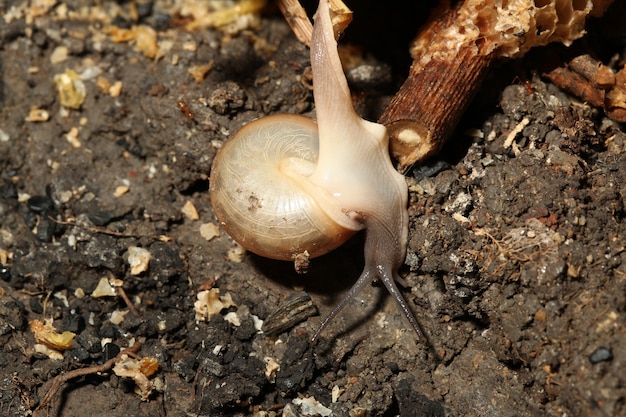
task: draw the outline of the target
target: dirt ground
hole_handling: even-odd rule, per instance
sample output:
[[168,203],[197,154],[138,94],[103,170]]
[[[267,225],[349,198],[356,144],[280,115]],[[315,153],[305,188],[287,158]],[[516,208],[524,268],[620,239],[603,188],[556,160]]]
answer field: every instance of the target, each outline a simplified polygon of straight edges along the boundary
[[[297,42],[281,15],[270,7],[260,18],[231,33],[213,29],[185,29],[190,20],[149,3],[54,2],[36,18],[18,2],[0,2],[0,215],[0,416],[31,416],[59,376],[78,369],[85,373],[60,384],[51,401],[34,415],[99,416],[625,416],[626,411],[626,132],[601,111],[572,98],[540,76],[548,59],[558,64],[586,52],[618,70],[626,58],[625,6],[621,1],[603,19],[589,22],[589,35],[568,49],[558,45],[535,51],[520,61],[498,63],[448,145],[435,160],[410,172],[410,229],[404,293],[430,341],[419,340],[382,286],[373,285],[353,300],[314,345],[309,340],[325,314],[357,278],[362,267],[362,238],[358,236],[331,254],[313,261],[309,275],[296,275],[291,264],[244,254],[229,236],[217,230],[208,194],[210,166],[218,148],[243,124],[263,115],[282,112],[314,115],[308,49]],[[359,111],[375,120],[407,72],[406,35],[416,31],[420,21],[386,23],[395,29],[366,34],[370,15],[358,9],[345,40],[365,50],[382,76],[365,80],[349,75]],[[140,357],[159,364],[147,383],[137,372],[128,377],[104,368],[94,369],[136,342],[142,343],[135,358],[125,359],[131,369]],[[78,109],[62,104],[54,76],[63,73],[73,86],[72,69],[87,92]],[[199,292],[218,289],[225,308],[203,321],[194,308]],[[28,322],[53,319],[48,335],[61,349],[61,359],[44,350]],[[135,24],[156,29],[158,52],[141,43]],[[102,279],[122,286],[95,290]],[[136,258],[147,252],[151,257],[147,266]],[[71,342],[58,333],[75,333]],[[399,10],[397,17],[418,12]]]

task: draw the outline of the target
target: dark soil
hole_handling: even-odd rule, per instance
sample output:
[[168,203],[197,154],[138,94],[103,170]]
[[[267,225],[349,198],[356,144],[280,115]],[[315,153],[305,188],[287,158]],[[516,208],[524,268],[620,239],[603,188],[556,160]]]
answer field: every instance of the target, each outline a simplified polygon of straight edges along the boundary
[[[134,381],[107,371],[70,379],[37,415],[89,416],[298,416],[319,414],[341,416],[626,416],[626,133],[600,111],[577,101],[539,77],[547,56],[561,64],[571,54],[589,53],[619,69],[626,58],[623,3],[602,20],[590,23],[590,35],[570,48],[547,47],[518,61],[498,64],[445,150],[427,167],[418,167],[409,175],[411,223],[403,291],[430,341],[419,340],[382,286],[373,285],[357,296],[314,345],[309,339],[325,315],[362,270],[362,237],[313,262],[308,276],[295,274],[293,265],[242,253],[224,232],[209,241],[200,226],[215,223],[208,192],[210,167],[217,148],[245,123],[263,115],[282,112],[314,115],[307,48],[299,44],[279,14],[269,10],[254,27],[228,35],[215,29],[186,30],[162,9],[140,9],[139,22],[159,29],[159,39],[171,43],[160,59],[149,59],[130,43],[113,43],[100,18],[59,17],[59,5],[31,22],[23,14],[0,22],[0,416],[31,416],[59,374],[103,363],[137,341],[143,343],[138,355],[159,361],[148,402],[135,393]],[[376,120],[406,71],[398,29],[387,34],[399,46],[377,55],[383,81],[351,79],[360,111]],[[51,319],[58,332],[71,331],[77,335],[61,361],[38,352],[28,321]],[[62,108],[53,78],[68,69],[83,75],[87,95],[79,110]],[[196,320],[194,305],[198,291],[214,288],[231,295],[235,304],[206,321]],[[130,310],[122,296],[91,297],[102,277],[118,280],[138,314],[129,311],[122,322],[111,321],[113,312]],[[130,247],[144,247],[151,255],[148,270],[133,276],[128,260]],[[194,81],[187,69],[214,62],[202,82]],[[47,121],[25,121],[33,106],[49,112]],[[97,81],[122,82],[121,94],[112,96]],[[67,47],[68,59],[53,64],[50,57],[57,47]],[[120,12],[114,22],[121,28],[137,23]],[[356,34],[351,39],[367,52],[369,37]],[[526,125],[509,145],[506,137],[520,122]],[[6,17],[18,4],[3,2],[0,11]],[[199,218],[180,211],[188,202],[196,208]],[[84,2],[66,2],[68,11],[80,10]],[[264,320],[264,334],[258,331],[257,319]]]

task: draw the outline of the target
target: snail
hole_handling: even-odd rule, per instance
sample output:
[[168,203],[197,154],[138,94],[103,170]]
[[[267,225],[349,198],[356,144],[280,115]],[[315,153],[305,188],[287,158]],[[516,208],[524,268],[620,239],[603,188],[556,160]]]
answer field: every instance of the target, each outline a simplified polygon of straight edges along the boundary
[[210,176],[210,196],[215,215],[229,235],[248,250],[265,257],[282,260],[293,260],[303,253],[313,258],[334,250],[358,231],[365,229],[365,267],[358,280],[324,320],[314,335],[313,341],[351,298],[376,278],[380,279],[399,305],[417,334],[421,335],[420,327],[395,283],[398,268],[403,264],[408,234],[407,185],[403,176],[394,169],[389,156],[387,132],[385,126],[359,118],[353,106],[350,93],[337,51],[337,45],[327,1],[321,0],[315,16],[310,52],[317,122],[300,115],[274,115],[261,118],[247,124],[221,148],[213,163]]

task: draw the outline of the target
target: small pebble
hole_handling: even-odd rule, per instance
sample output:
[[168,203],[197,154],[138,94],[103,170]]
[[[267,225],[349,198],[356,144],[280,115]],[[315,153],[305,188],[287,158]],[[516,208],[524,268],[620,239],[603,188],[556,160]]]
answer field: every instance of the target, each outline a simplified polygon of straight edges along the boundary
[[42,314],[43,312],[43,307],[42,305],[36,297],[30,297],[29,300],[29,307],[33,313],[38,314]]
[[105,211],[96,211],[88,213],[89,220],[93,222],[95,226],[99,226],[100,227],[108,225],[113,219],[115,215],[111,212]]
[[84,331],[77,335],[76,340],[79,345],[90,353],[94,354],[102,352],[101,339],[97,336],[96,331],[92,329],[87,329],[89,330]]
[[9,182],[5,183],[0,185],[0,198],[16,200],[18,197],[17,187],[13,183]]
[[595,364],[601,362],[608,361],[612,360],[613,356],[611,350],[605,347],[598,347],[589,357],[590,363]]
[[450,164],[445,161],[441,160],[437,160],[432,162],[427,163],[416,166],[412,171],[414,178],[418,180],[425,178],[433,177],[440,172],[450,168]]
[[35,235],[37,239],[43,242],[52,242],[52,238],[56,230],[56,226],[53,222],[46,218],[42,217],[37,227]]
[[28,208],[33,212],[38,213],[43,213],[49,209],[53,206],[53,202],[49,197],[45,196],[37,195],[38,196],[33,196],[28,199],[27,204]]
[[86,326],[84,318],[78,314],[71,314],[67,316],[62,320],[63,325],[63,329],[78,334],[84,330]]
[[57,46],[53,51],[50,56],[50,60],[52,64],[57,64],[67,60],[69,53],[69,51],[67,47],[63,46]]
[[120,352],[121,350],[119,346],[113,343],[106,343],[103,350],[103,362],[105,362],[111,359],[116,357]]
[[0,279],[1,279],[6,282],[10,281],[11,277],[11,274],[10,269],[8,266],[1,264],[0,265]]
[[72,349],[69,354],[73,361],[81,363],[87,363],[90,359],[91,357],[88,351],[82,348],[75,348],[77,349]]

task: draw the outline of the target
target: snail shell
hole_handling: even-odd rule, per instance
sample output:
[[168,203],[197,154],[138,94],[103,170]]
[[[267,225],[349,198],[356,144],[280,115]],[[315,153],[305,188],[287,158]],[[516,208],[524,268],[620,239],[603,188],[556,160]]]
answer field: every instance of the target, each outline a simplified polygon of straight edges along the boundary
[[[301,180],[312,174],[317,163],[319,152],[318,128],[314,121],[303,116],[293,115],[274,115],[255,120],[242,128],[219,152],[213,164],[210,180],[210,195],[215,214],[228,234],[245,248],[261,256],[281,260],[293,260],[295,256],[306,251],[312,258],[328,253],[342,244],[358,230],[362,228],[361,224],[352,221],[337,207],[323,208],[327,200],[322,193],[311,194],[311,186]],[[327,214],[334,209],[335,213]]]

